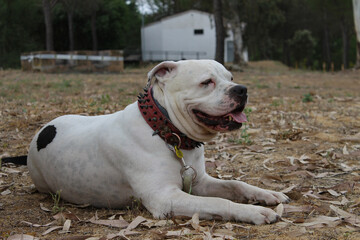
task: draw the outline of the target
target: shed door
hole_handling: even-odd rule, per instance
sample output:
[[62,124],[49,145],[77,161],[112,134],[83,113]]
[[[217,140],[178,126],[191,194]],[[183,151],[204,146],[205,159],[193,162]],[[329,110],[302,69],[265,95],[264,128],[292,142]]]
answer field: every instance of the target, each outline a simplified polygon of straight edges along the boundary
[[233,62],[234,58],[234,45],[233,41],[227,41],[226,44],[227,58],[227,62]]

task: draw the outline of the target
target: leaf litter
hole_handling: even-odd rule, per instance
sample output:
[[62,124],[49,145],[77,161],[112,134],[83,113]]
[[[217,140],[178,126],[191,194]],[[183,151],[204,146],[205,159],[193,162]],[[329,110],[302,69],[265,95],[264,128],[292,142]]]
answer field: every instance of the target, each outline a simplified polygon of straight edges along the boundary
[[[358,72],[349,72],[330,74],[325,73],[289,71],[281,72],[263,72],[258,69],[249,69],[242,73],[233,73],[237,82],[248,86],[250,98],[247,108],[251,108],[247,134],[252,143],[244,144],[242,131],[222,134],[204,146],[207,171],[212,177],[241,180],[257,186],[286,193],[293,200],[288,204],[281,204],[273,208],[281,217],[281,221],[273,225],[256,226],[232,222],[199,220],[197,214],[188,219],[177,216],[163,220],[156,220],[143,208],[134,206],[124,210],[97,209],[87,205],[79,206],[63,202],[64,211],[55,215],[51,211],[54,202],[48,195],[35,192],[26,167],[17,167],[7,163],[0,171],[0,227],[0,237],[12,239],[37,239],[43,236],[53,239],[70,239],[75,236],[81,239],[155,239],[168,238],[209,239],[267,238],[272,239],[299,237],[303,239],[334,238],[345,236],[349,239],[358,239],[360,227],[359,219],[360,209],[360,131],[360,95],[360,87],[352,82],[358,78]],[[33,135],[43,124],[60,115],[69,114],[97,115],[121,110],[128,104],[136,100],[136,95],[145,83],[146,69],[127,71],[121,75],[112,74],[97,76],[89,74],[32,74],[9,70],[3,71],[2,90],[0,97],[0,132],[1,156],[13,156],[26,154],[27,147]],[[300,98],[312,88],[315,93],[313,102],[303,103]],[[69,89],[58,89],[57,84],[65,80],[79,82]],[[257,79],[266,79],[269,88],[263,89],[257,88]],[[20,87],[15,93],[12,86],[15,77]],[[107,94],[111,96],[107,102],[103,100]],[[40,85],[49,86],[45,88],[34,87]]]

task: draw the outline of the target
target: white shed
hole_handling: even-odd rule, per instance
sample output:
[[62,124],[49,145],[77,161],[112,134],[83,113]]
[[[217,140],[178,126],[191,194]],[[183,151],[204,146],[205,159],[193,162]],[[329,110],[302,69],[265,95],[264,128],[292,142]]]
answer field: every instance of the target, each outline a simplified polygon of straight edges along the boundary
[[[215,59],[216,37],[214,15],[212,14],[195,10],[190,10],[164,18],[159,21],[148,24],[141,29],[142,59],[144,61],[157,61],[170,60],[193,59]],[[233,36],[231,31],[228,31],[224,46],[225,54],[224,62],[232,62],[234,54],[233,41]],[[247,53],[245,58],[247,61]]]

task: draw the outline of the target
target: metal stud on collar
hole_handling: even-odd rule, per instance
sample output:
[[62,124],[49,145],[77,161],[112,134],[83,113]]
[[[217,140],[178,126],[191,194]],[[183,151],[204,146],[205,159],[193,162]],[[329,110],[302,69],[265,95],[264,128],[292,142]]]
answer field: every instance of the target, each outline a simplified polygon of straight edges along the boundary
[[[138,105],[140,112],[148,124],[154,131],[152,136],[159,135],[165,142],[165,137],[168,138],[167,142],[173,145],[178,145],[178,140],[177,142],[178,137],[173,136],[172,133],[176,133],[180,137],[181,141],[179,148],[189,150],[199,147],[204,143],[198,142],[188,137],[184,134],[179,131],[171,122],[166,115],[166,113],[163,113],[161,109],[160,109],[152,95],[151,85],[148,81],[148,85],[144,89],[144,93],[140,93],[138,97]],[[171,135],[171,137],[168,136]]]

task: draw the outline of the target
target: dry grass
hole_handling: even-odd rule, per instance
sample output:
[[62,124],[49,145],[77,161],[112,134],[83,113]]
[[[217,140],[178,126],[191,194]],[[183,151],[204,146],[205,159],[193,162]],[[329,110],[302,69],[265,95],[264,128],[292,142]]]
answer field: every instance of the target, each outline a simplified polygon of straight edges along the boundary
[[[250,122],[247,130],[222,135],[206,145],[207,170],[211,175],[228,179],[240,179],[254,185],[279,191],[295,185],[287,194],[293,199],[290,205],[285,205],[283,215],[284,221],[273,225],[261,226],[227,224],[221,221],[201,221],[202,230],[194,230],[195,223],[180,226],[170,221],[151,228],[140,224],[135,230],[141,234],[128,237],[132,239],[163,239],[168,232],[189,229],[189,233],[175,238],[184,239],[203,239],[207,231],[214,237],[219,236],[245,239],[360,239],[358,222],[350,223],[346,218],[305,227],[302,222],[314,223],[314,218],[320,216],[335,217],[339,215],[329,206],[334,205],[352,214],[360,215],[360,175],[360,139],[359,135],[360,123],[360,72],[350,71],[332,74],[314,72],[292,71],[273,63],[253,63],[242,73],[234,73],[235,81],[248,87],[250,96],[248,105]],[[120,110],[133,101],[146,83],[146,73],[150,68],[128,70],[122,74],[54,74],[24,73],[14,70],[0,71],[0,155],[25,155],[32,137],[41,126],[55,117],[66,114],[86,114],[91,115],[104,114]],[[60,201],[59,207],[63,208],[63,213],[72,213],[50,226],[37,227],[28,225],[22,221],[43,225],[53,221],[54,213],[45,211],[39,207],[41,202],[47,209],[52,209],[54,202],[51,196],[34,191],[26,167],[12,167],[0,170],[0,239],[12,235],[22,233],[42,238],[55,239],[76,239],[72,236],[84,236],[105,237],[109,234],[120,232],[118,228],[95,224],[88,222],[96,213],[100,220],[115,216],[117,220],[120,214],[126,221],[130,222],[140,215],[151,220],[150,214],[137,202],[125,210],[97,209],[90,207],[82,208]],[[64,224],[66,218],[72,219],[70,233],[62,234],[57,230],[45,236],[40,235],[52,226]],[[297,206],[300,212],[293,212],[290,206]],[[176,222],[187,222],[181,219]]]

